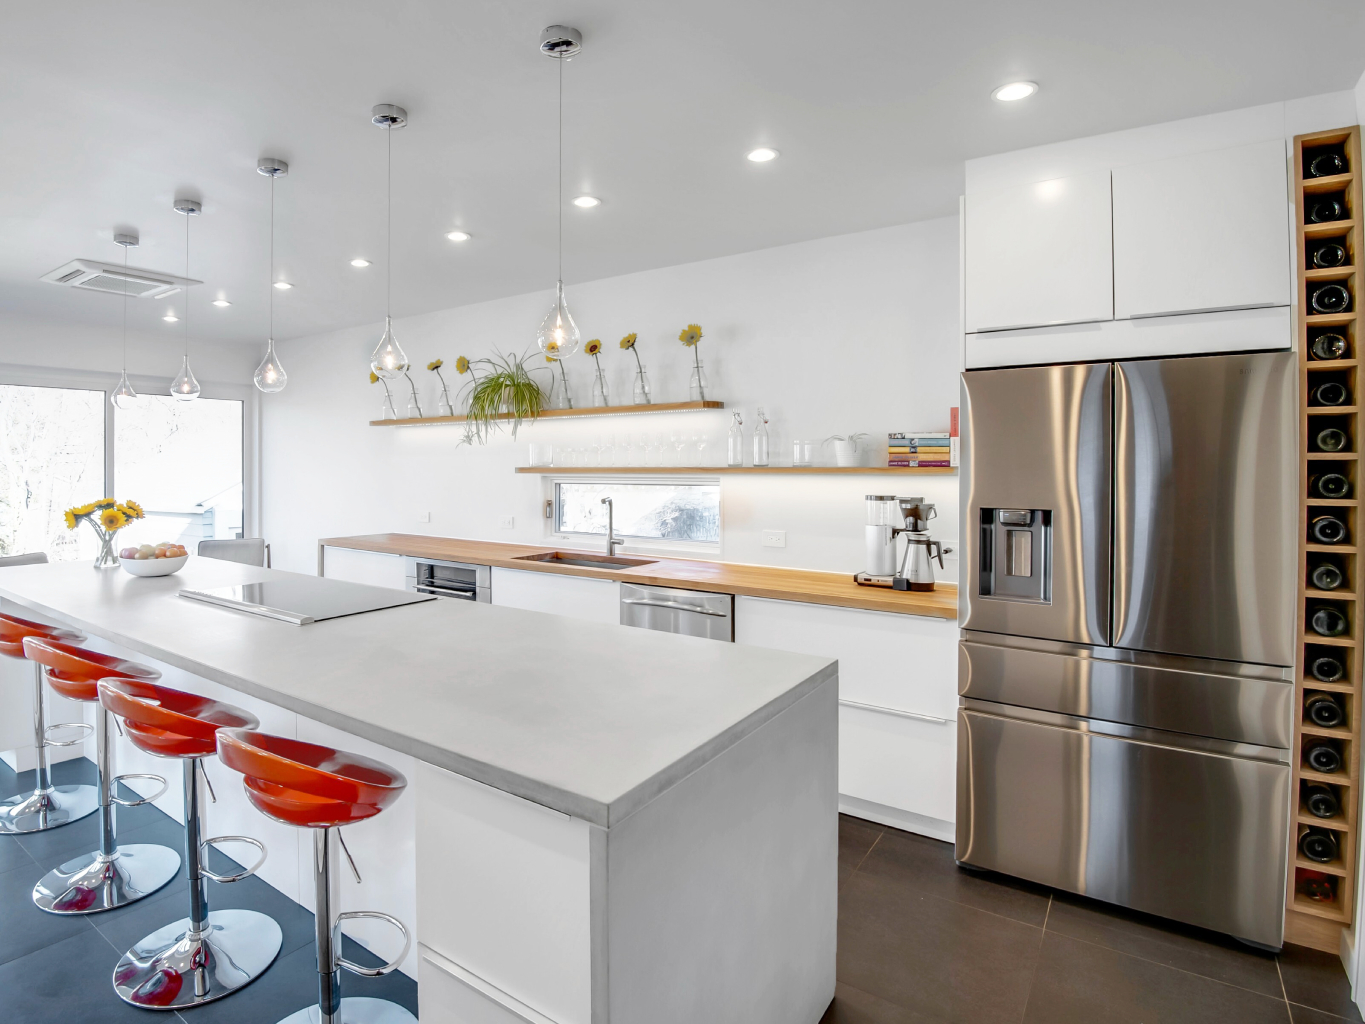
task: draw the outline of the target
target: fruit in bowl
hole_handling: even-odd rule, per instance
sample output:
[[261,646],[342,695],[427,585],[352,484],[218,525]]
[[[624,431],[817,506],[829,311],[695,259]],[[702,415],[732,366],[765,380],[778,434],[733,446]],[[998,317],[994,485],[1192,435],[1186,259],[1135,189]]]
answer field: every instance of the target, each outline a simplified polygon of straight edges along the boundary
[[145,544],[135,547],[126,547],[119,551],[120,565],[130,574],[138,576],[161,576],[173,574],[187,562],[188,552],[184,546],[173,542],[163,542],[155,545]]

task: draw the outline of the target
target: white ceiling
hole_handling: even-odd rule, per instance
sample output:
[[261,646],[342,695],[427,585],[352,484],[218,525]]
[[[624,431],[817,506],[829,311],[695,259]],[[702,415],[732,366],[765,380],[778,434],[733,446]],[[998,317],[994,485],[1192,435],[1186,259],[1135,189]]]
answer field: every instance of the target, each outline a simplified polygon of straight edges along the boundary
[[[119,261],[115,228],[141,231],[132,264],[182,273],[184,220],[170,209],[176,194],[202,198],[205,212],[193,224],[191,322],[195,338],[259,342],[267,331],[268,180],[254,171],[261,155],[289,160],[292,173],[277,184],[277,273],[297,286],[276,296],[277,338],[378,320],[384,312],[384,134],[368,122],[372,104],[392,101],[408,108],[412,124],[394,135],[394,314],[406,315],[552,286],[555,273],[555,63],[536,50],[540,29],[557,21],[582,30],[585,52],[565,68],[565,194],[599,194],[601,208],[565,210],[565,279],[573,282],[948,214],[955,210],[964,159],[1067,138],[1353,87],[1365,65],[1365,9],[1356,0],[1102,3],[1086,0],[956,3],[783,0],[566,0],[391,0],[238,0],[214,4],[77,2],[7,4],[0,44],[0,88],[7,101],[0,134],[0,310],[50,319],[117,324],[120,299],[41,284],[38,276],[75,257]],[[159,318],[182,297],[132,303],[131,327],[171,335],[182,327]],[[1019,77],[1038,80],[1041,93],[1013,107],[990,101],[991,88]],[[782,151],[770,165],[751,165],[743,154],[761,144]],[[475,237],[457,246],[442,237],[459,226]],[[347,265],[357,255],[375,261],[363,271]],[[224,310],[208,305],[220,293],[234,303]]]

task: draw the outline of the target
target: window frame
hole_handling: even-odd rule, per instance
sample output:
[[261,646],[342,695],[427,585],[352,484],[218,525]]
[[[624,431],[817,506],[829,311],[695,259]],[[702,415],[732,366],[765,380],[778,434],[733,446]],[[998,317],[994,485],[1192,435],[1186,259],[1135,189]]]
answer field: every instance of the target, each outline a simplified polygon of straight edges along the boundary
[[690,485],[715,486],[718,490],[718,539],[716,543],[633,537],[625,538],[620,550],[629,553],[667,555],[715,560],[723,557],[725,522],[724,491],[719,475],[696,474],[680,475],[612,474],[609,469],[600,474],[547,475],[543,477],[546,499],[553,504],[553,516],[544,520],[546,536],[558,545],[568,546],[590,544],[606,536],[597,534],[562,532],[557,529],[560,517],[558,484],[654,485],[671,486]]
[[[115,410],[110,398],[120,379],[119,374],[96,371],[55,369],[0,363],[0,385],[80,389],[103,392],[104,428],[104,492],[98,496],[119,496],[115,474]],[[260,521],[259,483],[260,405],[255,386],[201,380],[201,397],[242,401],[242,418],[243,532],[245,536],[258,536]],[[168,378],[129,373],[129,379],[139,394],[168,393]]]

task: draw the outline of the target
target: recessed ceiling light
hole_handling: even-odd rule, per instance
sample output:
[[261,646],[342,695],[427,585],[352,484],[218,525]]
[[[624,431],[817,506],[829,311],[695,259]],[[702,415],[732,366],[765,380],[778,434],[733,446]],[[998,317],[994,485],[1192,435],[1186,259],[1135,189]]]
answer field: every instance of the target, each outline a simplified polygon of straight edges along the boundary
[[292,284],[285,281],[277,281],[273,283],[275,288],[281,290],[288,290],[292,288]]
[[992,99],[1003,102],[1013,102],[1028,98],[1038,91],[1038,84],[1030,81],[1022,81],[1009,83],[998,88],[992,92]]
[[361,268],[367,267],[370,265],[370,261],[360,258],[350,260],[350,265],[354,267]]
[[456,242],[468,241],[471,237],[470,233],[460,230],[455,230],[446,234],[446,239]]
[[765,147],[761,147],[750,151],[747,155],[747,159],[752,162],[756,162],[761,163],[770,161],[776,158],[780,154],[776,150]]
[[586,195],[582,195],[577,197],[573,200],[573,204],[581,208],[591,208],[600,205],[601,200],[595,197]]
[[178,322],[179,318],[173,314],[166,314],[162,319],[167,322]]
[[212,304],[219,307],[226,307],[232,305],[229,301],[225,299],[219,298],[220,299],[213,300]]

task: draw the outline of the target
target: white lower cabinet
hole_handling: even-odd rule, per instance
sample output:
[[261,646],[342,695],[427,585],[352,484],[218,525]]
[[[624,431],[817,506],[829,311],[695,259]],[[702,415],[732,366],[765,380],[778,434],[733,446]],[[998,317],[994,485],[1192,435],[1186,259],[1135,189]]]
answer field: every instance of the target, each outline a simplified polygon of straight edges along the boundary
[[609,624],[620,624],[619,585],[614,581],[563,574],[492,567],[492,604],[571,617]]
[[839,784],[841,807],[849,812],[938,838],[951,839],[955,812],[957,672],[957,623],[936,618],[742,597],[736,597],[736,642],[837,658],[839,662],[840,731]]
[[320,575],[328,578],[401,590],[406,588],[406,575],[404,559],[401,555],[339,547],[325,546],[320,561]]

